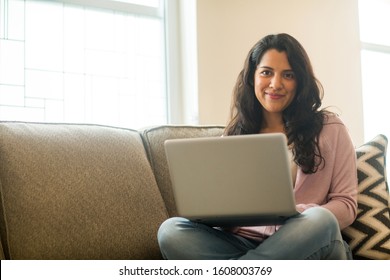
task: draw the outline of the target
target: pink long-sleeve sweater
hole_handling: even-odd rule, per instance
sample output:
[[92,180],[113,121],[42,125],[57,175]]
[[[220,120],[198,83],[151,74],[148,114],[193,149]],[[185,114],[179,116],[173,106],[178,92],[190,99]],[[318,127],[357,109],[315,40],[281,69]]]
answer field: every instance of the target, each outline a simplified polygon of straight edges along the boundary
[[[341,229],[345,228],[353,222],[357,214],[357,184],[356,153],[348,131],[341,119],[334,115],[329,114],[325,121],[324,126],[319,136],[319,145],[322,155],[325,160],[325,166],[322,166],[315,174],[304,174],[298,166],[295,183],[294,192],[298,210],[303,211],[311,207],[316,207],[320,206],[328,209],[334,214],[338,221]],[[258,226],[256,227],[239,227],[231,230],[237,234],[249,238],[261,241],[268,236],[272,235],[280,226]]]

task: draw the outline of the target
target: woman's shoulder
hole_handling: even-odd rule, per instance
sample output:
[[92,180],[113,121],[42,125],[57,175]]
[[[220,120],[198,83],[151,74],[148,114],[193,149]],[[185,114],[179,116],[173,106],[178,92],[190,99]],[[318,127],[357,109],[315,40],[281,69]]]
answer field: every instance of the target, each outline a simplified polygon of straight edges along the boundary
[[338,142],[338,143],[346,141],[350,141],[350,138],[349,131],[342,119],[336,114],[331,112],[327,112],[324,116],[323,128],[320,134],[320,139],[321,137],[324,141],[329,143],[334,142]]
[[342,120],[336,113],[330,112],[329,113],[328,111],[323,113],[324,117],[323,125],[325,126],[334,125],[340,125],[345,126],[344,122]]

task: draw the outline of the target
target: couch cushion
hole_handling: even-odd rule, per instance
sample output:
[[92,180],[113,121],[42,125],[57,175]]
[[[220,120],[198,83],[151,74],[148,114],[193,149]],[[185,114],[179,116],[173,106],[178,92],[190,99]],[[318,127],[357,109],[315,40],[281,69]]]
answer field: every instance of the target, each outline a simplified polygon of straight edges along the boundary
[[5,260],[5,257],[3,247],[1,241],[0,243],[0,260]]
[[384,135],[378,135],[377,137],[361,146],[356,149],[357,157],[358,179],[358,216],[354,223],[343,231],[344,238],[350,245],[355,259],[390,259],[390,229],[389,206],[389,191],[386,178],[386,158],[387,140]]
[[7,258],[18,259],[152,259],[161,258],[156,238],[156,233],[159,226],[167,217],[167,213],[144,149],[141,137],[137,131],[93,125],[30,124],[26,123],[0,123],[0,170],[2,205],[1,237]]
[[176,216],[177,213],[173,196],[171,182],[165,154],[164,145],[165,140],[169,139],[182,138],[209,137],[222,136],[224,128],[221,126],[160,126],[146,129],[142,132],[142,134],[146,149],[159,187],[169,214],[171,216]]

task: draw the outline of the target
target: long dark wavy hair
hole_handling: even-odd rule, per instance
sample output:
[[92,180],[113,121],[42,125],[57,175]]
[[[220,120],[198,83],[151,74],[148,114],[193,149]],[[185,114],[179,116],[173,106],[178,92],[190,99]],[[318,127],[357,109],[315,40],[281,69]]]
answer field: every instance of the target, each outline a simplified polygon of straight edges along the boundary
[[240,72],[233,90],[233,96],[231,108],[231,118],[225,130],[225,135],[256,134],[260,132],[263,124],[263,107],[257,99],[254,90],[254,77],[256,69],[266,51],[273,49],[287,54],[288,61],[295,75],[297,84],[296,93],[293,101],[283,112],[283,117],[285,132],[287,136],[288,145],[291,145],[295,161],[305,174],[315,173],[321,165],[325,163],[320,151],[317,139],[319,134],[322,130],[323,124],[327,111],[318,109],[322,106],[323,88],[321,84],[316,78],[309,58],[306,52],[300,43],[293,37],[287,34],[283,34],[269,35],[263,38],[254,45],[248,54],[243,68]]

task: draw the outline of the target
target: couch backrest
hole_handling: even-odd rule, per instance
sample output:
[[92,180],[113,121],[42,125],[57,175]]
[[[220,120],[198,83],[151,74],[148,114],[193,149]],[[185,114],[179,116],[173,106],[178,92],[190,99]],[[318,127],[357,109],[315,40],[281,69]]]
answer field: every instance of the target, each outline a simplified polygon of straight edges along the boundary
[[168,212],[171,217],[177,215],[174,199],[172,191],[172,186],[170,178],[165,154],[164,145],[165,140],[170,139],[204,137],[219,137],[223,134],[224,128],[223,126],[174,126],[162,126],[154,127],[143,130],[142,135],[147,153],[151,163],[156,179],[159,188],[166,205]]
[[156,238],[156,233],[159,226],[168,216],[140,137],[139,133],[133,130],[91,125],[30,124],[26,123],[0,123],[0,189],[1,199],[0,232],[6,258],[17,259],[152,259],[161,258]]

